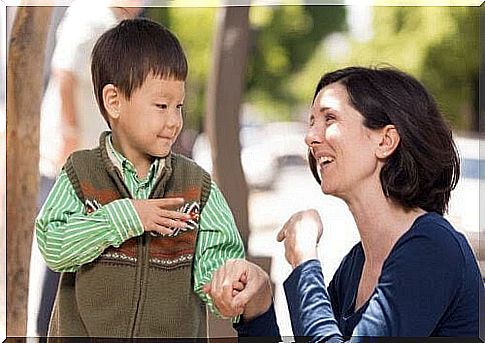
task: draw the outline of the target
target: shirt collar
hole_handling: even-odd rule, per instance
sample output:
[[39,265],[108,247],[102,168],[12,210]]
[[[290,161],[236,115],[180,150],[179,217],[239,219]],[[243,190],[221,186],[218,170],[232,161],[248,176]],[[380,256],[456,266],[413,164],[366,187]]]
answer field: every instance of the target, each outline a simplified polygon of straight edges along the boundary
[[[113,134],[109,133],[106,138],[106,147],[108,155],[113,164],[121,171],[124,176],[127,171],[131,173],[136,174],[136,170],[133,164],[128,159],[115,149],[112,143],[112,135]],[[147,179],[150,180],[156,175],[157,179],[165,165],[165,158],[155,158],[150,166]]]

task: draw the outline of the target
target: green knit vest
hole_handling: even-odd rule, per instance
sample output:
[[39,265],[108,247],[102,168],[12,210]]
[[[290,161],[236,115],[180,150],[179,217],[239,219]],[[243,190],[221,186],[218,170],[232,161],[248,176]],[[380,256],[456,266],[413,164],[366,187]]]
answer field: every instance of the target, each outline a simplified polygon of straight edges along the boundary
[[[106,337],[207,337],[205,305],[193,291],[192,266],[198,229],[181,231],[177,236],[163,236],[155,237],[147,233],[128,240],[117,248],[109,247],[93,262],[83,265],[76,273],[62,273],[50,324],[49,336]],[[121,198],[131,198],[118,168],[113,165],[106,150],[106,132],[100,137],[100,145],[97,149],[74,152],[68,159],[64,168],[79,198],[83,203],[95,200],[102,205]],[[201,213],[209,196],[211,182],[210,175],[188,158],[172,153],[166,159],[164,168],[151,193],[150,198],[184,197],[186,202],[198,201]]]

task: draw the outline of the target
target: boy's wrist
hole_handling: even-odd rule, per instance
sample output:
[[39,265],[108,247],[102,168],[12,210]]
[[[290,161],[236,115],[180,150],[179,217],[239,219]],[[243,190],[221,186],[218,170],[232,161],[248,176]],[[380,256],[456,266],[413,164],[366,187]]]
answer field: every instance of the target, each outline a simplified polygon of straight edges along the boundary
[[142,223],[130,199],[126,198],[116,200],[103,206],[114,232],[118,236],[121,243],[130,238],[138,236],[144,232]]

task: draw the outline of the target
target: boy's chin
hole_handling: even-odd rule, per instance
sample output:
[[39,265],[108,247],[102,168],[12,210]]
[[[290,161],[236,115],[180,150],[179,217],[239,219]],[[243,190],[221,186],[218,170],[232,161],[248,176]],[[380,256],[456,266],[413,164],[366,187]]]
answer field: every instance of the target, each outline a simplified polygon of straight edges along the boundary
[[154,158],[164,158],[168,156],[170,152],[170,150],[166,151],[159,151],[150,153],[148,154]]

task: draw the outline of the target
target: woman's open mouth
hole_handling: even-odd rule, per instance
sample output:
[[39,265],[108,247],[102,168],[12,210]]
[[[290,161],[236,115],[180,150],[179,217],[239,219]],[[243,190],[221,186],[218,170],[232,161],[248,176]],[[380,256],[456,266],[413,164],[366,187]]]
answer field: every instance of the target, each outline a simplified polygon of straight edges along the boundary
[[333,157],[327,156],[321,156],[318,160],[318,164],[319,164],[321,168],[323,168],[333,162],[334,162],[335,159]]

